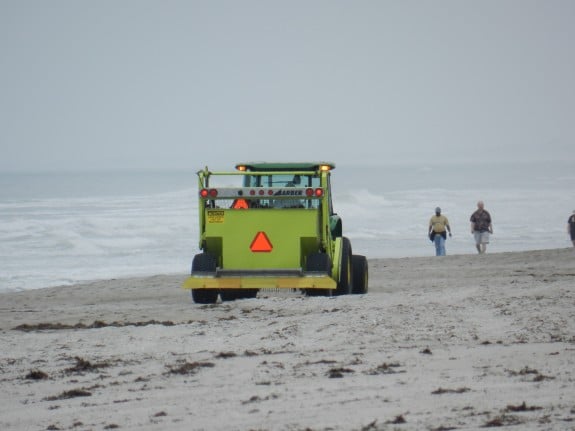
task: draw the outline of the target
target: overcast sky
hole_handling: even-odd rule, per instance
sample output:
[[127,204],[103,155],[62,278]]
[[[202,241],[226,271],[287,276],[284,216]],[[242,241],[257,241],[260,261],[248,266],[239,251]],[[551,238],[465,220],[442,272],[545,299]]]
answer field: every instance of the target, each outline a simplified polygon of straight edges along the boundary
[[541,0],[424,1],[300,0],[279,1],[107,0],[0,0],[0,171],[25,170],[113,169],[231,167],[235,161],[328,159],[340,164],[465,161],[575,160],[575,1]]

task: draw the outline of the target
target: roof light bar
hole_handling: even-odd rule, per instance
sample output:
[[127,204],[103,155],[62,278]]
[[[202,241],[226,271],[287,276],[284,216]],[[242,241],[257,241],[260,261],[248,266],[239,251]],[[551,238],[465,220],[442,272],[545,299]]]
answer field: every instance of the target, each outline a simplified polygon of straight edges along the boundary
[[315,188],[311,187],[303,188],[275,188],[260,187],[256,188],[228,188],[224,187],[220,189],[216,188],[204,188],[199,191],[200,198],[205,199],[233,199],[240,198],[244,196],[266,198],[271,198],[279,194],[281,199],[288,196],[304,196],[308,198],[321,198],[325,196],[325,190],[320,187]]

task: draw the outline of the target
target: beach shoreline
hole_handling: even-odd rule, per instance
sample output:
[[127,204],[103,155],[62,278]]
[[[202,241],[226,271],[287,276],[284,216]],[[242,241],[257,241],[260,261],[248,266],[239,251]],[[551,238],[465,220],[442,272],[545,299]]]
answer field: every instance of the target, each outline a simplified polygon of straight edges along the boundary
[[188,292],[179,287],[187,274],[119,279],[0,294],[0,338],[3,347],[0,358],[0,428],[8,430],[82,429],[307,430],[467,429],[488,426],[521,425],[521,430],[572,429],[575,425],[575,249],[563,249],[438,257],[369,259],[369,294],[327,298],[307,297],[291,292],[262,291],[256,299],[205,305],[193,304]]

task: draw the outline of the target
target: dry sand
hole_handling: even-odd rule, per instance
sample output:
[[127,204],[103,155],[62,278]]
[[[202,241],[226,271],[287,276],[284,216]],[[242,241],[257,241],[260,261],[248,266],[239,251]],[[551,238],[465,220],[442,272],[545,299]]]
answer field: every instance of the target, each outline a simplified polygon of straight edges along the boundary
[[370,260],[370,288],[368,295],[327,298],[306,297],[293,293],[261,292],[257,299],[197,306],[179,286],[185,274],[102,281],[82,285],[0,294],[0,430],[423,430],[478,429],[486,427],[519,430],[575,430],[575,253],[573,248],[515,253]]

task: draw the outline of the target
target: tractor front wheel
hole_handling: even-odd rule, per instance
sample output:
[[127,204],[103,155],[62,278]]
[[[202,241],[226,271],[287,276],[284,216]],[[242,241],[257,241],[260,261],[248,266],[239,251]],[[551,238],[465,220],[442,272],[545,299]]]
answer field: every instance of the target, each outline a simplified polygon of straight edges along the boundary
[[368,289],[368,270],[367,257],[360,255],[352,255],[353,279],[353,283],[352,294],[363,294],[367,293]]

